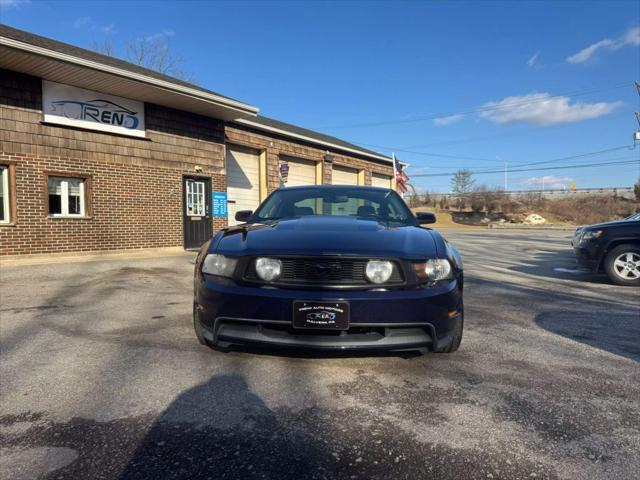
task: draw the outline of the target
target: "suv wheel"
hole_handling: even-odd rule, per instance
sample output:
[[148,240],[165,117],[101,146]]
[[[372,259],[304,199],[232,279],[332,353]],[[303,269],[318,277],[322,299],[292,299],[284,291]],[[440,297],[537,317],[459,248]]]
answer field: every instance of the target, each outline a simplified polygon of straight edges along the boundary
[[612,250],[606,255],[604,263],[604,268],[610,280],[617,284],[625,286],[640,286],[640,246],[628,244],[618,246]]

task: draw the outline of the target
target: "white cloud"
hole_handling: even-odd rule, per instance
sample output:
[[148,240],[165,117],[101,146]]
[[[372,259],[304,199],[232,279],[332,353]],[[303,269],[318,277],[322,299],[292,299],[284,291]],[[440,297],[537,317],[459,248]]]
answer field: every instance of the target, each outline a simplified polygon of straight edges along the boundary
[[453,115],[442,117],[440,117],[433,119],[433,124],[436,126],[447,126],[457,122],[464,118],[464,115],[459,114],[455,114]]
[[164,29],[164,30],[154,33],[140,38],[147,41],[153,41],[160,40],[166,38],[175,36],[175,31],[171,29]]
[[19,7],[20,5],[29,4],[31,0],[0,0],[0,7],[8,8],[13,7]]
[[528,59],[527,64],[528,66],[532,68],[535,66],[540,54],[540,52],[538,51],[532,56]]
[[622,35],[614,39],[607,38],[599,41],[568,57],[566,61],[573,64],[583,63],[591,59],[598,51],[609,50],[617,50],[626,46],[640,46],[640,25],[629,29]]
[[103,32],[108,34],[110,33],[114,33],[115,31],[115,24],[111,23],[111,24],[103,26],[101,29]]
[[87,16],[83,16],[76,19],[73,23],[73,27],[77,29],[83,29],[98,30],[104,33],[108,34],[116,32],[115,24],[111,23],[106,25],[100,25],[95,22],[91,17]]
[[533,177],[523,180],[520,184],[524,186],[538,188],[542,188],[544,185],[544,188],[564,188],[572,183],[573,183],[573,178],[567,176],[563,177],[551,176],[545,176],[541,177]]
[[410,171],[407,171],[408,174],[415,175],[423,174],[432,172],[433,171],[431,167],[412,167],[414,166],[410,167]]
[[481,107],[489,109],[478,114],[483,118],[499,124],[524,123],[543,126],[566,123],[573,123],[597,118],[610,113],[624,104],[620,101],[614,102],[587,103],[579,101],[572,101],[569,97],[559,96],[553,97],[548,93],[533,93],[519,96],[510,96],[498,101],[487,102]]
[[83,28],[92,24],[92,21],[90,17],[84,16],[85,17],[80,17],[75,20],[73,24],[74,28]]

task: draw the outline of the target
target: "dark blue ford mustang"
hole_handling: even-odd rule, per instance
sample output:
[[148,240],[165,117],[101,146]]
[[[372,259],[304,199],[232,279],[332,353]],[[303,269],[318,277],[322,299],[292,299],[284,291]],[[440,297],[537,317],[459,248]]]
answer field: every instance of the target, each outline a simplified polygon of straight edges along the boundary
[[362,349],[456,351],[460,345],[463,331],[463,265],[457,250],[436,231],[419,225],[435,222],[434,214],[420,212],[415,217],[396,192],[382,187],[328,186],[285,187],[272,193],[254,212],[240,210],[235,218],[246,223],[224,229],[203,245],[196,262],[193,312],[196,335],[201,343],[225,348],[233,344],[253,344],[292,348],[338,350]]

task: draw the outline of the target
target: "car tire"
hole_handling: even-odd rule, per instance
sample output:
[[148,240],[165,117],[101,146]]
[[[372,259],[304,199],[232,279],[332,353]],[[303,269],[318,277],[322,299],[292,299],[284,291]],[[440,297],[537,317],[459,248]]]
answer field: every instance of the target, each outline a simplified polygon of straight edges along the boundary
[[192,315],[193,317],[193,324],[195,332],[197,338],[199,343],[203,345],[210,346],[207,340],[204,335],[203,329],[197,316],[196,311],[196,306],[194,302]]
[[462,307],[461,312],[461,316],[453,332],[451,341],[446,347],[436,350],[436,353],[452,353],[458,350],[461,344],[462,339],[463,335],[464,323],[464,310]]
[[[640,261],[640,246],[629,244],[624,244],[616,247],[607,253],[604,262],[604,269],[607,275],[612,282],[623,286],[640,286],[640,266],[636,263]],[[633,268],[628,267],[633,264]]]

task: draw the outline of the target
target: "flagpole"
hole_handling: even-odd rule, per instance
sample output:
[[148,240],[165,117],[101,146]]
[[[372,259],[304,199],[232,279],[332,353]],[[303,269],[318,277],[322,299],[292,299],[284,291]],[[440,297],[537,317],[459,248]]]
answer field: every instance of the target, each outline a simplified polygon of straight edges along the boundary
[[395,152],[392,152],[392,159],[393,169],[392,182],[393,190],[397,192],[398,187],[397,186],[397,176],[396,163]]

